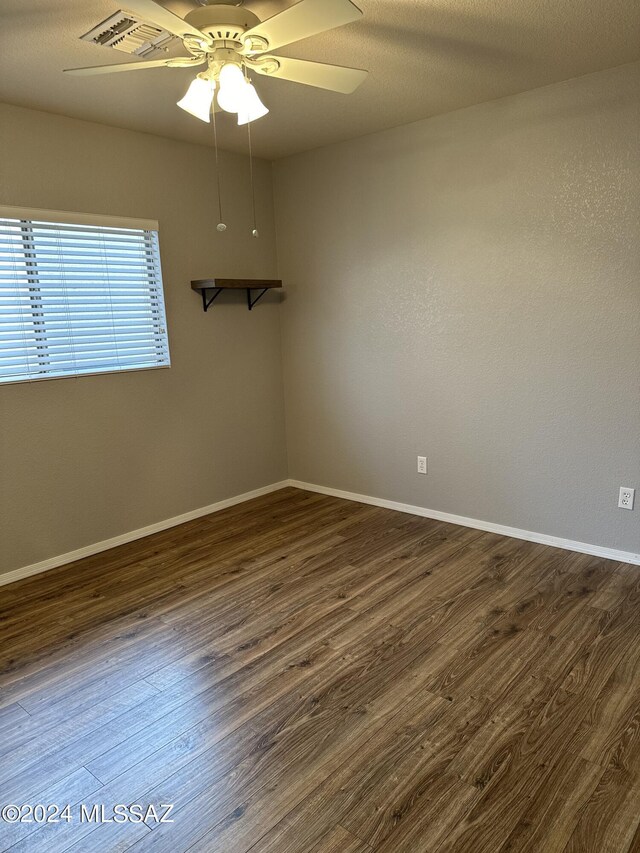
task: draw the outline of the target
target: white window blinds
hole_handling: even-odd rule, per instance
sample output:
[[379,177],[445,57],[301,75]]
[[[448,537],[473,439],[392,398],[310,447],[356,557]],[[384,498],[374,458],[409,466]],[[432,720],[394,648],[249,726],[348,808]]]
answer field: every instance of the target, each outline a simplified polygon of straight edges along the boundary
[[163,367],[170,365],[163,295],[157,224],[152,222],[0,207],[0,382],[15,382],[83,374]]

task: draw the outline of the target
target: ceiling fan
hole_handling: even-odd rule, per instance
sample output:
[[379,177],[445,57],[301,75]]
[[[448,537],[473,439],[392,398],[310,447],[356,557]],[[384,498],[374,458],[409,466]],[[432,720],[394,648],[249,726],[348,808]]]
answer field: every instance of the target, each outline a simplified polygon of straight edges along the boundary
[[189,56],[157,59],[66,70],[68,74],[91,75],[162,67],[177,68],[207,66],[192,82],[187,93],[177,106],[208,123],[217,88],[217,107],[238,115],[238,124],[247,124],[268,113],[249,77],[249,71],[345,94],[354,92],[367,76],[368,71],[272,55],[273,51],[291,43],[352,22],[361,17],[363,13],[349,0],[302,0],[265,21],[233,0],[200,0],[203,5],[181,18],[153,0],[127,0],[127,9],[147,23],[181,40]]

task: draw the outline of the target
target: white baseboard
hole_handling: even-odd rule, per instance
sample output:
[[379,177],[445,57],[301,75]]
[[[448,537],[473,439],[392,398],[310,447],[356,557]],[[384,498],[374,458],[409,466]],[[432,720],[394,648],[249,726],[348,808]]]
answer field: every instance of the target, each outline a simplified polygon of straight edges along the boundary
[[572,551],[589,554],[628,564],[640,565],[640,554],[612,549],[469,518],[426,508],[359,494],[289,479],[250,491],[148,526],[33,564],[0,575],[0,586],[17,581],[142,538],[189,521],[259,497],[289,486],[304,490],[420,516]]
[[130,542],[198,518],[250,500],[283,488],[289,485],[288,481],[282,481],[236,496],[215,503],[109,539],[14,570],[0,575],[0,586],[8,584],[49,570]]
[[397,502],[349,492],[290,479],[288,485],[299,489],[328,495],[343,499],[376,506],[485,531],[572,551],[593,555],[627,564],[640,565],[640,554],[612,549],[502,525]]

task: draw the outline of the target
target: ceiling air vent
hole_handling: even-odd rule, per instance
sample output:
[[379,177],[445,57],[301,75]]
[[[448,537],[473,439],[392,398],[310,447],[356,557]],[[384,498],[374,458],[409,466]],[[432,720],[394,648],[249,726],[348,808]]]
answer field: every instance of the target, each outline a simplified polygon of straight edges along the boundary
[[125,53],[142,57],[149,56],[159,49],[166,48],[175,37],[168,32],[146,22],[127,12],[119,11],[98,25],[80,38],[95,44],[114,48]]

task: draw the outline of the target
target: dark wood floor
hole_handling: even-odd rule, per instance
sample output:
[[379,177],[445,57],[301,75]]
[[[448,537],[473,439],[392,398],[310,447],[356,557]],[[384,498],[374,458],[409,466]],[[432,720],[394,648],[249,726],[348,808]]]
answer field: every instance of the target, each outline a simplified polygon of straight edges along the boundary
[[[16,851],[134,851],[253,853],[395,853],[539,851],[543,853],[620,853],[640,850],[640,568],[299,491],[287,489],[0,590],[0,804],[72,804],[73,823],[0,823],[0,848]],[[174,804],[173,823],[80,823],[78,804],[116,804]]]

